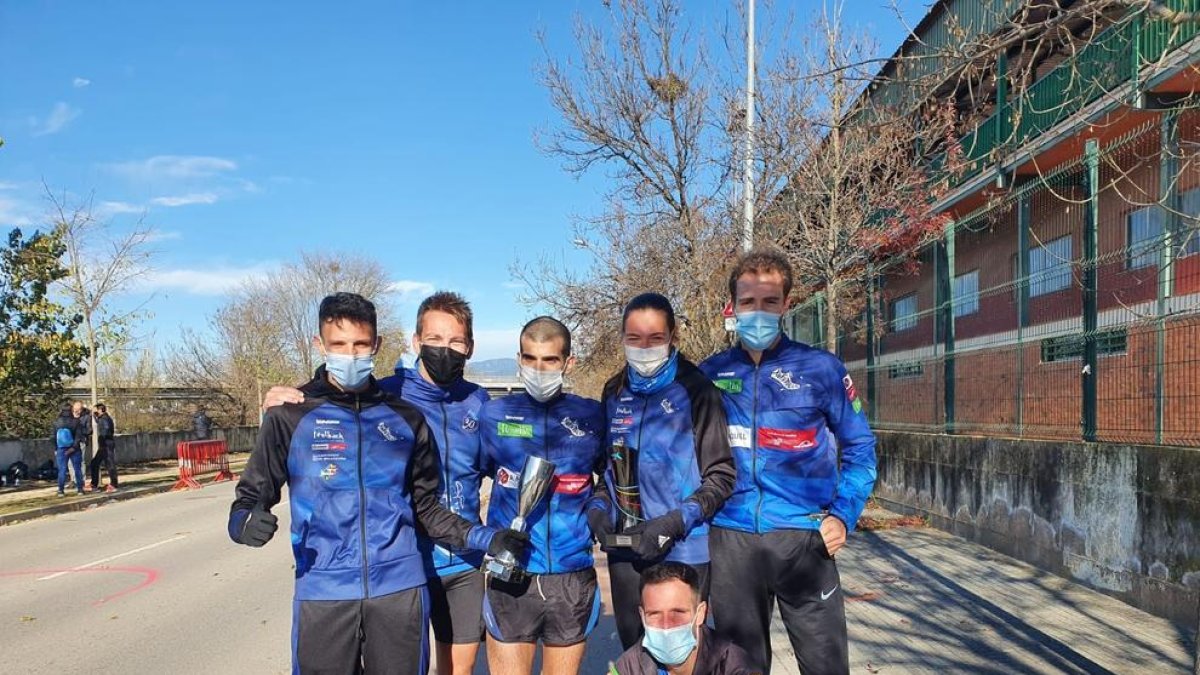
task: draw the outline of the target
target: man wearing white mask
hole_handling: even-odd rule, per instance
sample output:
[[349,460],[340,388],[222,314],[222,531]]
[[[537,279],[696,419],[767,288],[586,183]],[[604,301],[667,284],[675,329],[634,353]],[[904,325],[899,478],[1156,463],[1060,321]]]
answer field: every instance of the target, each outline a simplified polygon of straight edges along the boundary
[[700,596],[700,576],[692,566],[676,562],[665,562],[646,569],[641,575],[640,612],[645,634],[641,642],[623,653],[613,668],[618,675],[753,675],[760,672],[750,668],[745,652],[739,647],[718,637],[706,626],[707,604]]
[[[606,547],[614,613],[623,649],[635,645],[643,633],[638,611],[640,574],[651,565],[665,560],[687,563],[698,571],[701,598],[707,599],[709,584],[709,520],[734,489],[735,474],[720,391],[677,349],[678,331],[675,313],[668,299],[657,293],[646,293],[633,298],[624,309],[621,332],[627,363],[604,387],[603,399],[608,425],[608,446],[615,462],[617,453],[635,465],[641,514],[619,514],[645,520],[622,532],[636,537],[637,543],[626,548]],[[605,475],[606,490],[600,492],[588,507],[589,526],[602,544],[616,526],[619,505],[614,467],[608,466]]]
[[603,469],[603,420],[599,402],[563,392],[563,378],[574,367],[570,332],[561,322],[549,317],[539,317],[526,324],[520,334],[519,375],[526,391],[486,402],[480,410],[479,430],[486,469],[493,480],[487,521],[493,526],[507,527],[516,515],[521,473],[527,456],[541,457],[556,465],[549,492],[525,519],[530,539],[528,556],[516,558],[525,573],[519,580],[505,581],[489,576],[484,601],[489,672],[495,675],[528,675],[532,670],[537,642],[542,642],[542,672],[551,675],[574,675],[580,668],[586,640],[599,618],[600,603],[585,507],[593,495],[594,472]]

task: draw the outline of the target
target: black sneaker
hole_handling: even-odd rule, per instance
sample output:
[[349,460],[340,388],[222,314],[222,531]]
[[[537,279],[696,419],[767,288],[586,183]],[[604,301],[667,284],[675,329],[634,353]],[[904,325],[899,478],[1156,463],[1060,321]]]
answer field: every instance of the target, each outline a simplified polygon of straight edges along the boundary
[[65,497],[65,492],[62,490],[58,490],[56,494],[57,494],[58,497]]

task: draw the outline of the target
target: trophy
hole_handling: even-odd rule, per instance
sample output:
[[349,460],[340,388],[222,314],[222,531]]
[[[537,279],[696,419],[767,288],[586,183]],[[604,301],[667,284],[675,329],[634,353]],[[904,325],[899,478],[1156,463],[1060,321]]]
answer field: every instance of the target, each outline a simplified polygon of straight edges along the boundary
[[[534,456],[527,456],[519,480],[517,503],[517,514],[510,526],[513,530],[524,531],[526,527],[526,519],[549,490],[554,476],[555,465],[545,459]],[[487,562],[487,572],[493,577],[506,582],[517,582],[524,573],[518,566],[518,562],[510,552],[504,551]]]
[[610,449],[610,462],[612,467],[613,485],[618,511],[617,533],[606,535],[604,543],[605,547],[622,548],[629,548],[637,545],[640,534],[622,534],[643,520],[637,469],[637,452],[635,448],[623,445],[613,445]]

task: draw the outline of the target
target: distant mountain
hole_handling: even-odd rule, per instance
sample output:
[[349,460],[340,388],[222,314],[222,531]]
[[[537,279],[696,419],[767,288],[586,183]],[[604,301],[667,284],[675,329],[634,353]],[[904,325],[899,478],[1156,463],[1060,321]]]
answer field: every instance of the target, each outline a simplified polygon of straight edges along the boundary
[[512,358],[500,358],[469,362],[466,368],[466,378],[472,380],[515,381],[518,367],[517,361]]

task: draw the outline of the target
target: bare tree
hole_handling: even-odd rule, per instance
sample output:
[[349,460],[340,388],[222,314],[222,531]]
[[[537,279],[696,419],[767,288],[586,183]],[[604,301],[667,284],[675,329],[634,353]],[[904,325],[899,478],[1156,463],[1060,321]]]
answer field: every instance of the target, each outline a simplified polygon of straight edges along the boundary
[[685,350],[704,356],[727,343],[719,311],[725,300],[721,276],[737,245],[728,219],[724,217],[730,173],[729,144],[721,109],[722,95],[707,58],[711,32],[694,31],[682,21],[682,3],[672,0],[614,0],[604,27],[577,21],[573,35],[578,58],[554,59],[543,37],[547,56],[539,75],[561,120],[537,140],[545,153],[563,160],[566,170],[577,175],[605,169],[612,179],[607,211],[576,224],[572,243],[589,257],[587,272],[575,272],[565,261],[546,256],[538,261],[517,261],[512,275],[526,286],[525,302],[546,307],[577,330],[585,368],[576,386],[594,385],[621,362],[617,336],[621,307],[637,293],[654,290],[669,296],[686,322],[681,335]]
[[[69,275],[57,283],[72,307],[82,318],[82,336],[87,358],[87,373],[90,391],[90,403],[93,408],[98,401],[100,365],[105,355],[128,344],[134,324],[142,317],[144,304],[130,309],[118,309],[113,301],[115,296],[131,289],[137,281],[150,272],[153,252],[150,247],[152,230],[144,221],[144,216],[123,233],[115,232],[110,222],[100,221],[95,217],[91,198],[72,204],[66,194],[57,196],[46,186],[46,194],[52,210],[53,228],[63,241]],[[91,454],[98,448],[98,436],[93,433]]]
[[[797,40],[798,49],[784,48],[765,77],[760,96],[760,162],[766,169],[764,177],[778,180],[763,187],[773,197],[762,219],[759,236],[779,244],[788,254],[796,271],[800,296],[822,291],[825,302],[825,347],[834,351],[839,328],[861,311],[859,285],[869,264],[906,255],[912,258],[920,246],[940,236],[948,218],[932,211],[936,200],[946,192],[959,161],[952,109],[933,100],[913,101],[902,97],[892,105],[860,105],[865,84],[872,76],[861,68],[879,48],[866,37],[848,33],[842,23],[838,4],[809,25],[810,40]],[[941,151],[945,158],[935,171],[920,155],[922,148]]]
[[234,291],[211,317],[206,332],[188,331],[169,359],[170,377],[181,386],[195,389],[220,423],[247,424],[256,420],[263,392],[272,385],[301,383],[312,376],[317,358],[310,341],[319,334],[317,311],[321,298],[338,291],[355,292],[375,302],[383,346],[376,357],[377,375],[389,375],[406,348],[403,330],[392,300],[392,282],[380,262],[368,257],[303,252],[298,262],[286,264],[262,280],[250,280]]

